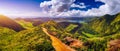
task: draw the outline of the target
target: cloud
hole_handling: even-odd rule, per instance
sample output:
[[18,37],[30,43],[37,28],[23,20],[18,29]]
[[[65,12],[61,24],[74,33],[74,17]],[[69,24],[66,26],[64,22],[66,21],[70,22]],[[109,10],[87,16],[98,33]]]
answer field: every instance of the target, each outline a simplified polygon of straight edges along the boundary
[[96,0],[96,2],[99,1],[104,2],[106,4],[102,6],[98,9],[102,9],[100,10],[104,9],[108,9],[106,10],[104,10],[108,12],[105,14],[109,14],[113,15],[120,12],[120,4],[119,0],[108,0],[110,1],[106,0]]
[[83,3],[77,4],[73,3],[76,1],[74,0],[50,0],[52,1],[47,1],[40,3],[40,7],[43,9],[43,13],[47,15],[46,18],[47,16],[52,17],[74,17],[72,16],[77,17],[82,17],[97,16],[102,16],[106,14],[108,14],[112,15],[116,14],[120,12],[120,4],[119,0],[95,0],[95,2],[102,2],[106,4],[102,5],[98,8],[94,8],[90,9],[87,11],[76,10],[76,9],[71,10],[69,9],[73,7],[82,8],[86,8],[86,5]]
[[[44,2],[40,4],[40,8],[41,6],[44,10],[49,11],[47,10],[57,12],[61,12],[69,10],[70,6],[72,5],[75,0],[53,0],[49,1],[44,1]],[[51,6],[51,7],[50,8],[50,6]]]
[[82,8],[86,8],[85,4],[83,3],[78,4],[80,5],[74,4],[72,4],[71,7],[75,7]]

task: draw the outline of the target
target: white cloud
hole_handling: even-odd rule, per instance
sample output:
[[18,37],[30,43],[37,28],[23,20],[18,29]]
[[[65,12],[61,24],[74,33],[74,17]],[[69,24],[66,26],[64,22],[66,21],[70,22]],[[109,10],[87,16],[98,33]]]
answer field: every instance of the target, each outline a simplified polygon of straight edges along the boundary
[[[49,11],[60,12],[66,11],[70,8],[71,4],[74,4],[72,3],[76,0],[52,0],[50,1],[44,1],[44,2],[40,4],[40,8],[41,6],[44,10],[48,11],[49,10]],[[49,6],[53,6],[51,7],[49,8]]]
[[[109,14],[113,15],[119,12],[120,12],[120,4],[119,0],[95,0],[97,1],[95,2],[100,1],[105,3],[105,5],[101,6],[102,7],[98,9],[100,10],[104,9],[104,10],[108,12],[105,14]],[[101,9],[101,8],[102,8],[103,9]]]
[[[77,5],[73,2],[76,0],[53,0],[49,1],[46,1],[40,4],[40,8],[41,6],[44,10],[43,9],[44,14],[48,15],[46,16],[55,17],[72,17],[72,16],[76,17],[80,17],[85,16],[83,17],[94,16],[102,16],[106,14],[114,15],[115,14],[120,12],[120,4],[119,0],[95,0],[96,2],[100,1],[98,2],[102,2],[106,4],[102,5],[98,8],[93,8],[88,10],[88,11],[74,10],[76,9],[72,10],[68,10],[72,7],[85,8],[86,8],[85,4],[84,3],[80,3],[80,5]],[[52,7],[49,7],[50,6]]]
[[71,7],[75,7],[82,8],[86,8],[85,4],[83,3],[78,4],[80,5],[74,4],[72,4]]

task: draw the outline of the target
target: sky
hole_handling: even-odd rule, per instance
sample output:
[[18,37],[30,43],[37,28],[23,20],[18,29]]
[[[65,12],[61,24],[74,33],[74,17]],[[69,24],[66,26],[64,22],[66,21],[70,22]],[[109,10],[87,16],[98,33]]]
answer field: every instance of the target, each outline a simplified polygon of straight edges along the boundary
[[0,14],[1,14],[12,17],[89,17],[98,16],[102,16],[106,14],[108,14],[112,15],[116,14],[120,12],[120,4],[119,0],[0,0]]

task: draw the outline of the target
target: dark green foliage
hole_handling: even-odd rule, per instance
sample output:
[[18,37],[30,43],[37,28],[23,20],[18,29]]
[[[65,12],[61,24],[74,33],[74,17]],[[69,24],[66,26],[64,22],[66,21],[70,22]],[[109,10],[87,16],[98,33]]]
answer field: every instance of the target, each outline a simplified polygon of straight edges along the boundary
[[91,39],[84,43],[86,44],[83,45],[87,46],[88,49],[94,51],[105,51],[105,50],[107,47],[107,41],[105,39],[97,38],[93,38],[95,39]]
[[100,34],[108,35],[111,34],[109,35],[117,33],[120,29],[120,23],[119,25],[120,21],[120,14],[116,14],[118,15],[109,16],[111,15],[106,15],[102,17],[98,18],[94,20],[88,24],[89,26],[87,27],[91,27],[91,29],[99,33]]
[[41,44],[37,44],[35,48],[36,48],[35,51],[54,51],[54,49],[51,44],[51,42],[45,41]]

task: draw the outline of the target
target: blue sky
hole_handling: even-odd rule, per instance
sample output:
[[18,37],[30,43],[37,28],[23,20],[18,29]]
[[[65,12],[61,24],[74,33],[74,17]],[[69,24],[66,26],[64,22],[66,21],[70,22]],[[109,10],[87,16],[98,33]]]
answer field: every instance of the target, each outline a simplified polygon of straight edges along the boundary
[[82,2],[82,3],[86,3],[84,4],[89,6],[88,7],[83,9],[78,8],[81,10],[87,10],[93,8],[98,8],[102,5],[104,5],[104,3],[102,2],[95,2],[95,0],[76,0],[74,3],[78,4]]
[[[72,11],[77,12],[81,12],[79,13],[83,12],[82,13],[93,10],[94,9],[96,9],[95,12],[96,10],[97,12],[97,8],[99,12],[99,7],[104,5],[108,3],[105,1],[95,0],[67,0],[69,1],[71,2],[65,2],[67,1],[65,0],[4,0],[0,0],[0,14],[2,14],[10,16],[18,16],[16,17],[25,16],[41,16],[39,17],[46,15],[46,11],[48,14],[47,16],[52,16],[50,17],[54,16],[58,16],[58,14],[61,15],[64,13],[65,13],[64,16],[79,16],[77,17],[81,16],[83,16],[77,13],[71,14],[73,15],[68,14],[68,12],[74,12]],[[61,10],[63,9],[64,10],[66,9],[67,7],[67,11],[59,11],[61,12],[53,11],[54,10],[59,10],[57,9]],[[64,4],[58,4],[55,6],[56,5],[52,2],[56,2],[57,4],[57,1],[61,2],[62,3]],[[65,3],[70,3],[72,2],[71,1],[75,1],[73,2],[72,3],[73,4],[67,4]],[[56,13],[52,15],[51,12],[52,12]],[[58,8],[56,9],[52,8],[54,7]],[[61,7],[62,9],[60,9]],[[60,7],[57,7],[58,6]],[[65,8],[62,8],[63,7]]]
[[[1,10],[4,9],[5,9],[9,11],[11,10],[12,11],[25,12],[32,12],[30,11],[34,12],[39,11],[41,10],[39,5],[40,5],[41,0],[0,0],[0,6]],[[4,11],[5,11],[6,10],[4,10]]]
[[[51,1],[49,0],[0,0],[0,8],[7,9],[9,9],[13,11],[17,11],[16,10],[21,12],[21,11],[25,12],[29,12],[33,11],[37,12],[35,11],[40,11],[41,10],[40,7],[40,3],[46,1]],[[77,4],[82,2],[86,4],[87,5],[91,5],[86,8],[81,10],[84,10],[89,9],[95,7],[93,8],[98,8],[99,6],[105,4],[101,2],[96,2],[93,0],[75,0],[77,1],[73,2]]]

